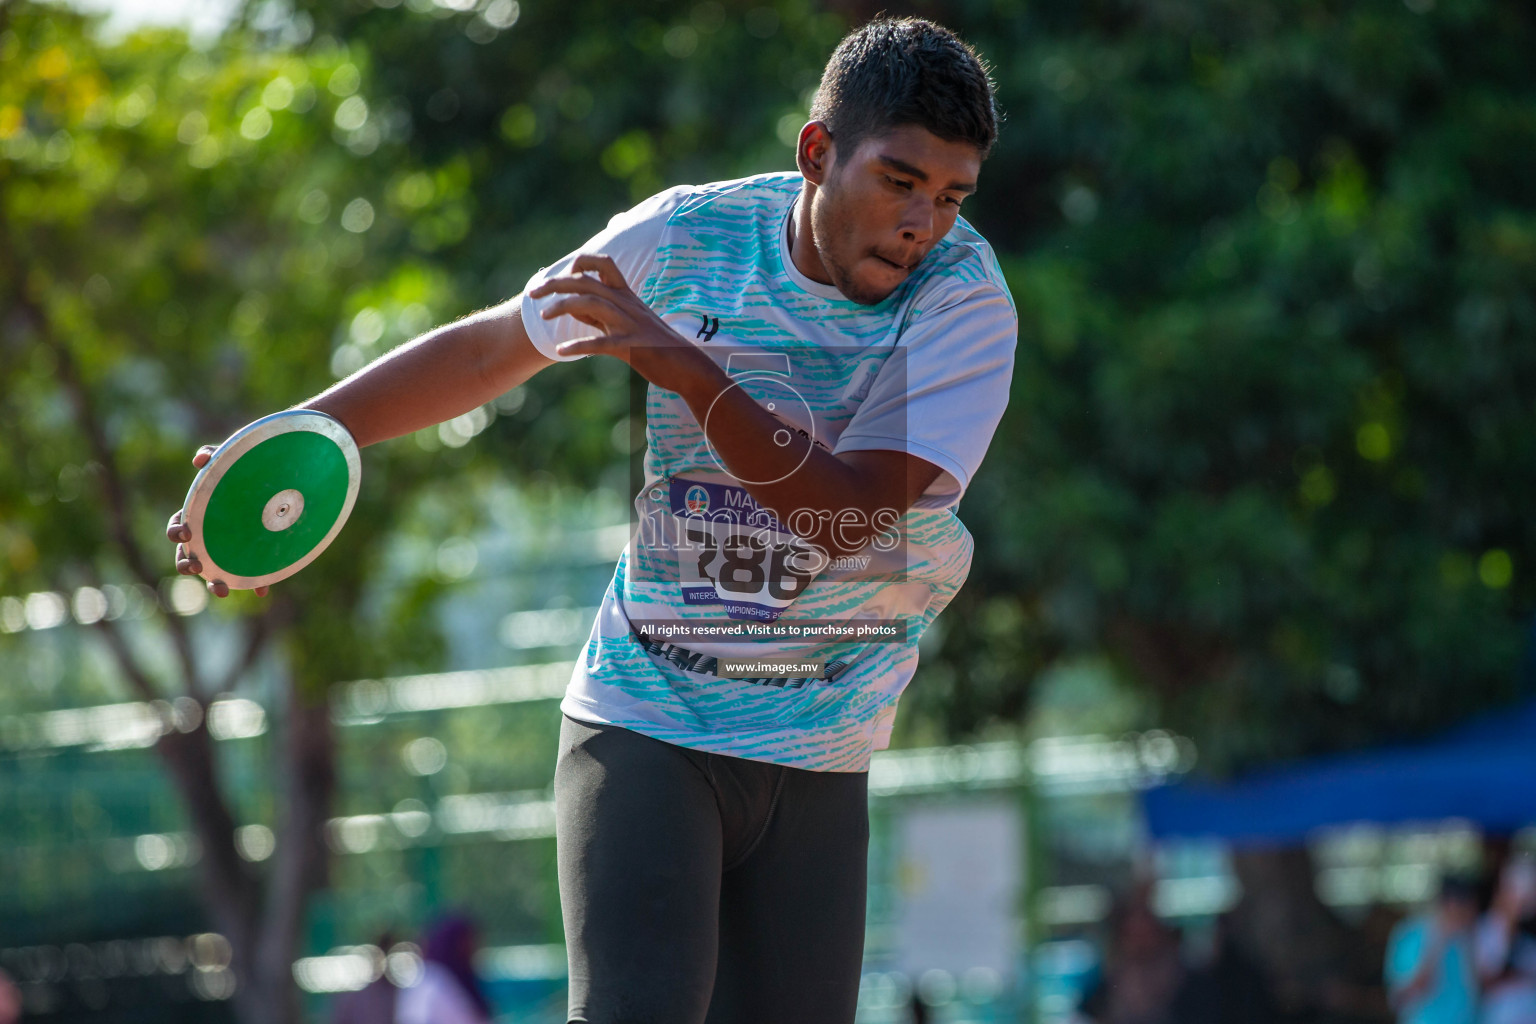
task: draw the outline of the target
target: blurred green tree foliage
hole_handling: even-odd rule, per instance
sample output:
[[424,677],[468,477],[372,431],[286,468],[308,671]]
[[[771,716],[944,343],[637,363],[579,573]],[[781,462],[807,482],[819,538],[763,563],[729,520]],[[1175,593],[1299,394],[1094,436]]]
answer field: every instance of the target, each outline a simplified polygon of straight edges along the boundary
[[[164,702],[167,726],[158,746],[200,845],[199,878],[212,925],[232,940],[238,1008],[245,1020],[290,1020],[298,1013],[290,971],[311,891],[326,881],[324,831],[334,786],[334,740],[324,694],[333,681],[438,661],[439,642],[426,615],[437,580],[412,581],[381,615],[366,612],[363,593],[381,571],[386,538],[422,482],[456,470],[473,482],[480,450],[462,444],[497,416],[489,408],[448,430],[369,453],[365,484],[347,531],[321,562],[265,602],[239,597],[194,620],[183,616],[202,605],[195,581],[174,581],[163,525],[191,480],[190,452],[260,415],[290,405],[409,335],[466,310],[452,276],[424,259],[402,259],[387,239],[441,216],[454,191],[413,205],[396,203],[389,174],[407,162],[386,114],[371,115],[358,58],[336,42],[303,50],[261,45],[237,30],[205,52],[191,48],[179,33],[149,32],[110,45],[96,41],[85,18],[61,8],[12,3],[0,9],[0,406],[0,614],[0,651],[9,667],[23,664],[27,633],[57,624],[49,600],[94,630],[91,652],[117,669],[104,695]],[[271,696],[283,729],[263,817],[278,828],[278,851],[258,869],[239,856],[234,827],[241,823],[201,709],[265,664],[283,681]],[[570,458],[611,463],[611,425],[626,403],[585,369],[565,377],[540,422],[569,441]],[[113,601],[127,593],[146,595],[164,611],[145,624],[118,618]],[[19,687],[5,694],[6,710],[27,710],[48,696]],[[552,429],[568,407],[581,411],[563,431]]]
[[1016,705],[1016,678],[1069,650],[1111,649],[1127,678],[1157,695],[1164,722],[1190,731],[1217,768],[1429,730],[1514,694],[1516,662],[1536,593],[1530,481],[1536,461],[1536,182],[1536,15],[1527,4],[1478,0],[1383,0],[1371,3],[1029,3],[956,16],[993,57],[1010,119],[975,217],[1005,249],[1021,318],[1020,360],[1008,420],[964,511],[984,553],[950,624],[951,685],[919,689],[918,698],[960,730]]

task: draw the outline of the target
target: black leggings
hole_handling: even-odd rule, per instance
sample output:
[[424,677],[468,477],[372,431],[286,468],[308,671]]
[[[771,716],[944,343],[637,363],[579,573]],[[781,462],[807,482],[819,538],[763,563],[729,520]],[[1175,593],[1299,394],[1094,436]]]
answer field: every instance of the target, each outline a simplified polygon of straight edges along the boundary
[[559,881],[570,967],[570,1021],[610,1024],[848,1024],[854,1020],[864,940],[868,830],[866,773],[813,772],[685,749],[625,729],[564,719],[555,779]]

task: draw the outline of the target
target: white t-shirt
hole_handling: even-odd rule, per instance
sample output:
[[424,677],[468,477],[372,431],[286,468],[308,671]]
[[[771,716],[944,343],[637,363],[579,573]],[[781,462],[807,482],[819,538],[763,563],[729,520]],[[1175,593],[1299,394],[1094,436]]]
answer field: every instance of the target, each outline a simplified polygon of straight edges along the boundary
[[1480,1024],[1532,1024],[1536,1019],[1536,940],[1522,931],[1509,932],[1492,914],[1482,917],[1474,936],[1474,953],[1478,971],[1484,975],[1499,978],[1484,993],[1479,1018]]
[[[770,174],[736,181],[667,190],[618,217],[579,251],[612,256],[630,286],[661,318],[712,356],[738,385],[785,424],[834,454],[858,450],[905,450],[942,471],[913,509],[882,524],[896,526],[854,555],[811,574],[795,540],[793,517],[780,524],[714,456],[704,430],[677,394],[648,387],[646,476],[635,499],[635,525],[561,709],[579,720],[619,725],[685,747],[816,770],[862,771],[888,737],[897,699],[916,669],[918,637],[965,581],[973,543],[953,511],[981,461],[1007,403],[1017,329],[1014,307],[991,247],[964,221],[958,223],[892,295],[875,306],[859,305],[802,275],[787,256],[789,218],[802,183],[797,174]],[[825,677],[724,679],[720,659],[798,657],[826,663]],[[558,342],[591,335],[592,329],[567,316],[547,322],[525,291],[522,320],[536,348],[553,359]],[[812,623],[801,637],[701,639],[714,623],[733,627]],[[817,633],[828,623],[896,625],[901,642]],[[528,288],[568,269],[576,253],[535,275]]]

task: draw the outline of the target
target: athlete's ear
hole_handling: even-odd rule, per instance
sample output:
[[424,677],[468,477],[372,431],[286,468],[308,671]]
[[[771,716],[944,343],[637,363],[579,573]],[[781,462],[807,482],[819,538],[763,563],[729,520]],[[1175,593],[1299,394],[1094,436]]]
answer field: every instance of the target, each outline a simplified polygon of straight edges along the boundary
[[825,123],[813,120],[802,127],[798,140],[797,149],[797,164],[802,176],[813,184],[819,186],[823,184],[831,168],[835,154],[834,141]]

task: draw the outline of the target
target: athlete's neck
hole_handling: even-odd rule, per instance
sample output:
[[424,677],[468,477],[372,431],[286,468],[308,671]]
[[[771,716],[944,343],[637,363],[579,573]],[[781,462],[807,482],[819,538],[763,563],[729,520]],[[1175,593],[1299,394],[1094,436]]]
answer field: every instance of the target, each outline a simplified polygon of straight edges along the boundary
[[811,216],[811,206],[816,186],[806,181],[791,213],[788,228],[789,255],[796,268],[807,278],[817,283],[829,285],[833,283],[815,247]]

